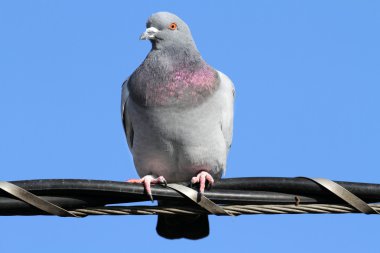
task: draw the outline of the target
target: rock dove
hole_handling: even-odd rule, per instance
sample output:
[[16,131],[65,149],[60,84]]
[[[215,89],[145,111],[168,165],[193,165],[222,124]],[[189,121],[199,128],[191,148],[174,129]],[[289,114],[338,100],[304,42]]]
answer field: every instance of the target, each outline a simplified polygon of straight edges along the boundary
[[[129,148],[132,154],[137,173],[142,179],[132,179],[127,182],[143,183],[147,193],[152,198],[150,184],[191,181],[192,184],[199,183],[199,190],[202,194],[207,183],[212,185],[215,179],[220,179],[226,168],[227,155],[231,146],[232,139],[233,121],[234,86],[230,79],[224,74],[208,65],[202,58],[194,42],[189,28],[186,23],[174,14],[166,12],[159,12],[150,16],[146,25],[146,30],[139,39],[151,41],[153,47],[143,62],[130,76],[123,84],[121,107],[123,124]],[[166,238],[181,238],[198,239],[209,235],[208,218],[204,216],[158,216],[157,233]]]

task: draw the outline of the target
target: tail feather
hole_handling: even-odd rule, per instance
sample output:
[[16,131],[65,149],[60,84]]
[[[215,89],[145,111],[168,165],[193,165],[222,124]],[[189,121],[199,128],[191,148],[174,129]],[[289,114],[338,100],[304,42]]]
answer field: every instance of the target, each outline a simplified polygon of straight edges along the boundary
[[203,238],[209,236],[209,223],[207,215],[158,215],[158,218],[156,230],[159,235],[165,238],[170,239],[176,239],[185,238],[195,240]]

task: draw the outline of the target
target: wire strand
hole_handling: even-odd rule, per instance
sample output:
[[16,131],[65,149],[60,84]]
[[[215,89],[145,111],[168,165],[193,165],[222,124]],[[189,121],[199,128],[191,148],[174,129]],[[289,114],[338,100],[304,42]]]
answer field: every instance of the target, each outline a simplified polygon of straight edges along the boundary
[[[354,208],[348,205],[340,204],[309,204],[305,205],[228,205],[222,206],[224,210],[234,215],[265,214],[333,214],[356,213],[361,213]],[[173,215],[186,215],[211,214],[205,210],[197,208],[184,206],[185,207],[159,206],[112,206],[110,207],[86,208],[71,210],[71,212],[78,216],[95,215]],[[380,211],[380,204],[371,204],[369,205],[377,211]]]

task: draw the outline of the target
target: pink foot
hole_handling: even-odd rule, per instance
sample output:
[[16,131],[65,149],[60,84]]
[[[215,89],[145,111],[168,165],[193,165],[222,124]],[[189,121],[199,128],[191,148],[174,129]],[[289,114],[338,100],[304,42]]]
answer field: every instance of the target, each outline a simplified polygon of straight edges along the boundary
[[151,184],[162,184],[166,185],[167,183],[166,179],[162,176],[155,178],[151,175],[147,175],[139,179],[130,179],[126,182],[131,183],[143,183],[144,185],[144,187],[151,201],[153,202],[153,198],[151,190]]
[[200,188],[199,189],[200,193],[204,193],[204,191],[206,184],[206,180],[208,181],[210,185],[213,185],[214,181],[213,177],[207,172],[203,171],[201,171],[198,175],[192,178],[191,181],[192,184],[198,183],[200,184]]

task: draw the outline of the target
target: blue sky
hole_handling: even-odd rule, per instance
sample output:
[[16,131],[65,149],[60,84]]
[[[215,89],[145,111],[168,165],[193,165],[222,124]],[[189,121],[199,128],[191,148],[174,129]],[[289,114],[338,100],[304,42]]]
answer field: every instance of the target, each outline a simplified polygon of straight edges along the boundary
[[[263,176],[297,176],[324,177],[340,181],[380,182],[380,122],[379,118],[380,102],[380,3],[375,1],[161,1],[4,1],[0,3],[0,113],[2,121],[0,129],[0,180],[13,180],[49,178],[73,178],[123,180],[136,176],[121,125],[119,108],[121,83],[142,61],[150,49],[150,42],[137,40],[149,15],[158,11],[171,11],[184,19],[190,27],[199,50],[207,62],[230,77],[236,86],[235,129],[226,177]],[[215,249],[220,252],[244,249],[251,252],[276,251],[293,252],[370,251],[377,249],[379,217],[362,215],[286,215],[276,216],[211,217],[211,235],[206,239],[194,242],[185,240],[170,241],[159,238],[155,232],[156,216],[91,217],[80,219],[49,217],[0,217],[0,252],[22,252],[36,248],[40,252],[127,252],[148,249],[160,252],[190,252]]]

